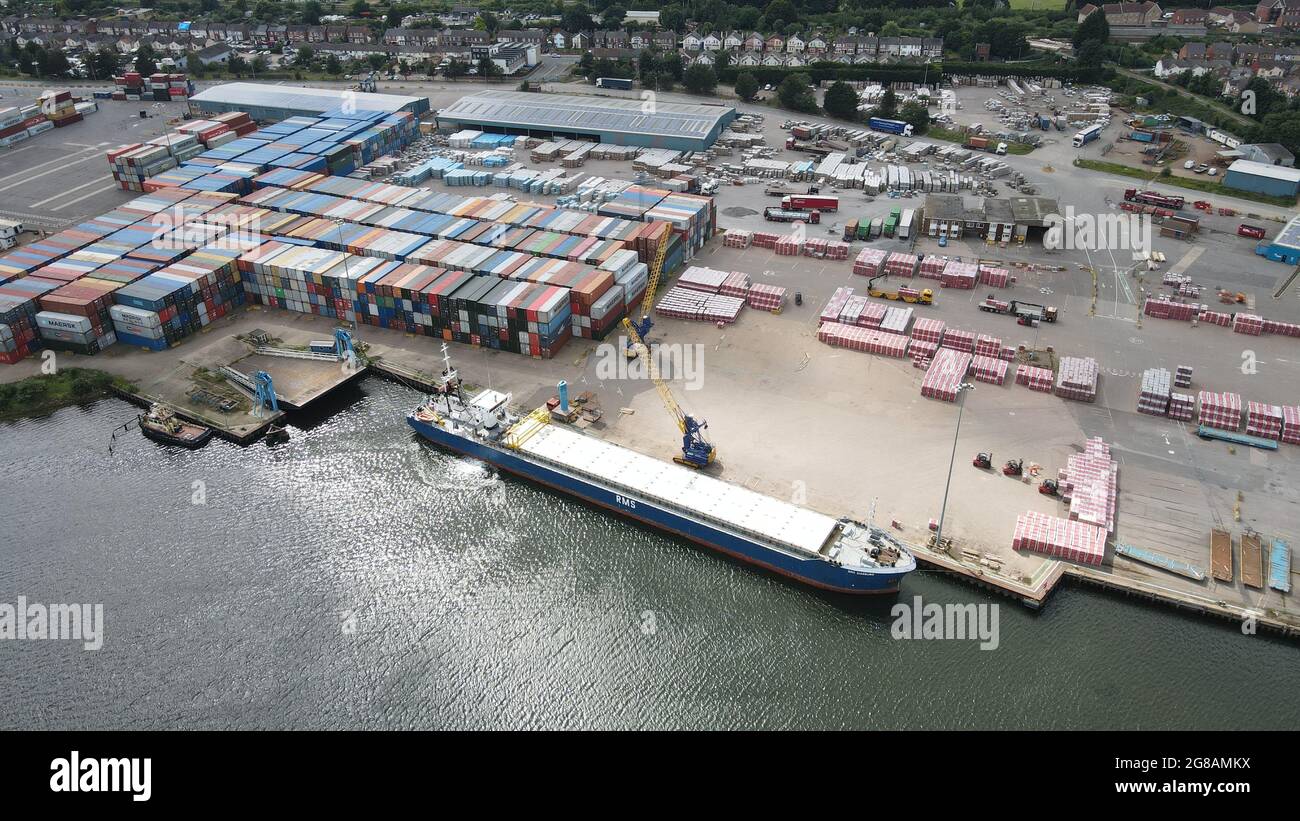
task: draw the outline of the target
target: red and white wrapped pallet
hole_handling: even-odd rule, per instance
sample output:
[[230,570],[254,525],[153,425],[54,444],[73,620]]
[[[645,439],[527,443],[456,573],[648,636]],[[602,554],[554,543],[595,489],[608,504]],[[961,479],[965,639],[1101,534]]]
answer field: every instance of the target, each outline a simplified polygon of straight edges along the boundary
[[665,293],[656,306],[656,311],[666,316],[690,320],[729,323],[735,322],[745,304],[743,299],[681,287],[674,286]]
[[1284,443],[1300,445],[1300,406],[1282,406],[1283,423],[1280,440]]
[[869,328],[876,329],[881,329],[888,309],[886,305],[876,302],[867,301],[857,319],[856,324]]
[[1282,322],[1265,319],[1263,329],[1264,333],[1281,335],[1293,337],[1300,337],[1300,324]]
[[1253,436],[1275,440],[1280,440],[1284,423],[1284,417],[1282,407],[1277,405],[1271,405],[1250,400],[1247,405],[1246,433]]
[[899,358],[906,356],[908,338],[901,335],[839,323],[823,323],[818,332],[818,339],[830,345],[858,351]]
[[1118,484],[1118,464],[1111,458],[1109,446],[1097,436],[1086,441],[1083,453],[1072,454],[1067,461],[1067,467],[1058,471],[1058,481],[1060,492],[1070,505],[1070,519],[1101,527],[1107,532],[1113,531]]
[[862,276],[873,277],[879,273],[886,258],[886,253],[880,249],[865,248],[857,256],[853,265],[853,274]]
[[1250,314],[1236,314],[1233,318],[1232,328],[1235,333],[1257,336],[1262,335],[1264,328],[1264,319],[1258,315]]
[[953,261],[950,261],[943,270],[940,280],[945,287],[960,289],[973,289],[976,283],[978,272],[978,264]]
[[1137,407],[1138,412],[1150,415],[1161,416],[1167,415],[1169,408],[1170,397],[1172,390],[1172,379],[1168,370],[1164,368],[1150,368],[1143,372]]
[[914,334],[908,348],[908,356],[912,358],[916,367],[928,367],[929,364],[939,347],[937,342],[930,340],[923,340],[917,339]]
[[1197,315],[1198,320],[1203,323],[1216,325],[1222,327],[1229,327],[1232,325],[1233,315],[1228,313],[1213,311],[1202,308]]
[[1004,385],[1009,363],[1000,359],[984,355],[976,355],[972,358],[971,370],[972,375],[976,380],[997,385]]
[[869,305],[869,301],[867,297],[862,295],[852,295],[845,302],[838,316],[835,320],[843,324],[856,325],[862,324],[860,320],[863,312]]
[[1002,349],[1002,340],[999,338],[994,338],[984,334],[979,334],[976,338],[974,345],[973,352],[977,355],[998,358]]
[[743,272],[733,271],[721,285],[718,291],[722,295],[744,298],[746,297],[751,286],[751,282],[749,276]]
[[906,307],[888,306],[879,325],[881,330],[906,335],[909,331],[914,312],[914,308]]
[[925,317],[917,319],[913,326],[911,336],[916,340],[935,343],[936,347],[941,340],[945,329],[945,324],[943,320]]
[[1169,418],[1179,421],[1189,421],[1194,417],[1195,398],[1191,395],[1172,391],[1167,414]]
[[914,276],[917,266],[917,256],[910,254],[896,252],[888,254],[882,270],[889,276],[897,276],[910,278]]
[[940,280],[948,260],[942,257],[934,255],[926,255],[921,261],[917,275],[922,278]]
[[1097,361],[1091,357],[1062,357],[1058,371],[1055,392],[1056,396],[1077,401],[1091,402],[1095,401],[1097,392],[1099,369]]
[[820,322],[836,322],[848,301],[853,295],[853,287],[840,286],[832,295],[820,315]]
[[801,255],[803,248],[803,241],[794,237],[783,237],[776,242],[774,249],[776,254],[782,256],[797,256]]
[[724,247],[743,249],[749,248],[753,241],[753,232],[740,229],[728,229],[724,236]]
[[984,285],[1000,288],[1007,288],[1010,282],[1010,274],[1009,270],[1005,268],[980,265],[979,269],[978,282]]
[[1242,401],[1240,395],[1228,392],[1219,393],[1202,390],[1198,393],[1199,409],[1199,424],[1218,429],[1230,431],[1240,431],[1242,418]]
[[840,241],[827,241],[825,249],[826,259],[841,261],[848,259],[850,244]]
[[1031,511],[1017,517],[1012,546],[1016,550],[1028,550],[1084,564],[1096,566],[1102,563],[1105,553],[1106,531],[1099,527],[1080,522]]
[[721,286],[732,273],[700,266],[690,266],[679,276],[675,286],[709,293],[718,293]]
[[935,354],[922,381],[921,396],[951,402],[957,401],[957,388],[965,379],[971,363],[972,354],[941,347]]
[[941,342],[941,347],[967,352],[974,352],[974,343],[976,334],[974,332],[957,329],[949,327],[945,329]]
[[1180,365],[1176,367],[1174,375],[1174,387],[1181,388],[1190,388],[1192,383],[1193,367],[1185,365]]
[[816,257],[819,256],[824,257],[827,252],[827,241],[819,238],[807,238],[802,247],[802,251],[803,255]]
[[1145,301],[1143,311],[1145,315],[1155,318],[1189,321],[1197,317],[1201,309],[1199,305],[1184,303],[1171,300],[1163,296],[1152,296]]
[[747,305],[752,308],[775,313],[779,313],[784,306],[786,291],[784,287],[759,283],[750,286],[746,299]]
[[753,232],[752,242],[754,246],[769,249],[774,249],[777,243],[782,237],[782,235],[768,232]]
[[1018,367],[1015,380],[1017,384],[1022,385],[1034,391],[1049,393],[1053,392],[1054,375],[1051,369],[1022,364]]

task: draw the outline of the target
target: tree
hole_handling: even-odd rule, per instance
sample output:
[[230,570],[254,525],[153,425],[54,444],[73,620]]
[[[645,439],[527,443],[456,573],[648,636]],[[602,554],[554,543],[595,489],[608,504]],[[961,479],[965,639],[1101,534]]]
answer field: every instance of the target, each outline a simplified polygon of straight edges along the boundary
[[121,63],[119,54],[116,49],[105,46],[101,46],[88,61],[94,78],[106,80],[117,74],[120,69]]
[[354,0],[348,11],[348,16],[360,18],[369,14],[369,4],[364,0]]
[[331,52],[326,59],[325,69],[328,74],[337,76],[343,73],[343,67],[338,57]]
[[615,28],[620,26],[627,15],[627,10],[619,5],[610,5],[601,12],[601,18],[602,24],[607,28]]
[[887,85],[878,105],[875,110],[874,115],[885,118],[893,118],[897,112],[897,97],[896,93],[892,87]]
[[1103,11],[1099,9],[1085,18],[1077,27],[1072,41],[1075,48],[1079,48],[1084,43],[1090,41],[1098,41],[1105,45],[1109,38],[1109,25]]
[[467,75],[469,67],[468,63],[457,58],[453,58],[449,62],[447,66],[444,70],[444,76],[449,79],[453,79]]
[[715,91],[717,83],[717,77],[712,67],[701,64],[696,64],[685,70],[683,77],[683,84],[689,93],[705,95],[711,94]]
[[582,2],[573,6],[566,8],[561,18],[561,27],[566,31],[572,33],[593,29],[594,24],[587,7]]
[[930,124],[930,117],[928,109],[925,104],[915,100],[911,100],[905,103],[899,111],[899,118],[913,126],[913,134],[919,135],[925,132]]
[[143,75],[147,75],[155,73],[158,71],[152,46],[146,43],[139,46],[134,64],[134,70]]
[[760,86],[757,80],[751,72],[743,72],[737,76],[735,87],[735,91],[738,97],[747,102],[752,100],[759,90]]
[[482,11],[476,21],[476,29],[481,24],[483,30],[494,37],[500,29],[500,21],[498,17],[490,11]]
[[663,7],[660,11],[659,21],[662,28],[668,31],[680,31],[685,26],[686,18],[686,13],[681,5],[675,4],[670,4]]
[[858,119],[858,109],[859,99],[857,94],[847,82],[837,81],[827,89],[824,99],[823,106],[828,115],[842,119],[851,120]]
[[248,69],[248,64],[244,57],[238,54],[233,54],[227,62],[227,70],[236,76],[242,76]]
[[732,56],[730,51],[722,50],[714,53],[714,59],[713,68],[715,75],[721,76],[731,64]]
[[303,23],[307,25],[319,25],[322,12],[321,3],[316,0],[307,0],[301,7],[301,15]]
[[303,45],[298,48],[293,61],[295,65],[306,67],[310,65],[314,57],[314,50],[309,46]]
[[503,74],[503,70],[489,57],[485,56],[478,61],[477,66],[479,75],[486,81],[495,76],[499,76]]
[[71,68],[69,61],[61,48],[56,46],[44,51],[44,59],[41,65],[41,73],[46,76],[59,77],[64,77],[70,72]]
[[811,81],[810,75],[801,73],[787,75],[778,88],[777,97],[783,107],[797,111],[808,112],[813,112],[817,110],[816,100],[809,88]]

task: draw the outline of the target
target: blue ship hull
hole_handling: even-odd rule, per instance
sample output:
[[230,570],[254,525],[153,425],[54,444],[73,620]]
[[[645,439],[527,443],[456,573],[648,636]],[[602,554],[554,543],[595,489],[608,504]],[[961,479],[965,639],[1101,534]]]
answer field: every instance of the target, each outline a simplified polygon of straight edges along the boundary
[[538,464],[512,453],[452,434],[439,427],[408,415],[408,423],[424,438],[445,449],[483,461],[505,471],[598,506],[625,517],[819,588],[847,594],[889,594],[898,592],[900,580],[914,568],[858,570],[847,568],[819,558],[801,558],[701,522],[641,499],[630,499],[591,481]]

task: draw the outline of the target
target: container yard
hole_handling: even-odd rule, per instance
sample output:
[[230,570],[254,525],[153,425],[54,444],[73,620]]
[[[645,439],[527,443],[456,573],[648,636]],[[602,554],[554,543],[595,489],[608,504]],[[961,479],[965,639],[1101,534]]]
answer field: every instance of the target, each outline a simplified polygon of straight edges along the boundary
[[[445,122],[436,155],[413,154],[415,117],[369,111],[364,124],[328,108],[271,123],[242,110],[212,111],[161,132],[101,147],[94,163],[119,199],[82,219],[0,256],[0,356],[23,374],[43,347],[71,352],[93,366],[151,377],[139,380],[143,395],[165,395],[198,415],[204,410],[188,400],[195,383],[175,362],[270,373],[286,405],[311,401],[345,381],[333,376],[310,389],[294,364],[247,341],[262,330],[273,346],[305,347],[343,327],[366,347],[373,373],[431,381],[434,344],[456,345],[461,369],[539,404],[557,381],[586,385],[631,413],[605,414],[596,434],[663,459],[679,438],[648,385],[604,384],[595,372],[599,344],[644,302],[648,270],[666,241],[664,275],[653,301],[653,341],[703,345],[708,377],[688,403],[710,421],[725,456],[723,476],[777,492],[783,475],[806,474],[819,510],[861,510],[879,496],[878,519],[893,520],[922,562],[1040,606],[1064,578],[1232,615],[1262,605],[1285,627],[1293,607],[1277,590],[1198,580],[1131,558],[1115,549],[1120,544],[1193,566],[1209,566],[1208,533],[1216,520],[1248,524],[1263,535],[1294,542],[1286,499],[1270,490],[1267,477],[1295,471],[1300,412],[1279,387],[1283,375],[1252,381],[1232,362],[1193,343],[1208,334],[1220,343],[1231,333],[1284,374],[1300,357],[1287,356],[1300,322],[1293,301],[1269,300],[1277,272],[1257,286],[1210,274],[1226,259],[1268,271],[1268,262],[1234,234],[1202,225],[1190,260],[1185,239],[1157,237],[1170,271],[1124,272],[1130,265],[1081,252],[1049,254],[1029,242],[987,242],[980,235],[934,235],[921,200],[824,187],[815,195],[816,166],[799,171],[798,152],[778,148],[765,160],[785,164],[783,198],[819,197],[821,224],[804,226],[768,223],[761,208],[782,200],[762,197],[752,183],[695,193],[725,175],[744,134],[784,146],[780,123],[738,121],[719,131],[713,157],[692,155],[701,148],[639,148],[572,134],[487,135],[479,122]],[[944,536],[954,542],[947,550],[926,548],[943,488],[958,385],[965,380],[978,388],[962,397],[965,415],[958,450],[991,452],[1037,465],[1032,484],[955,469]],[[743,443],[767,437],[768,426],[815,419],[818,429],[870,429],[880,452],[866,468],[787,442],[759,452]],[[1080,484],[1073,456],[1099,436],[1125,472],[1110,502],[1109,490]],[[1263,468],[1242,469],[1258,448],[1233,448],[1195,436],[1197,425],[1271,439],[1280,445]],[[148,248],[149,220],[182,206],[186,224],[205,226],[176,249]],[[913,175],[955,160],[929,151],[890,160]],[[933,289],[933,303],[911,306],[871,293]],[[1055,307],[1061,320],[1040,326],[1009,306]],[[1029,178],[1053,150],[1042,145],[1043,158],[996,157]],[[1255,301],[1243,306],[1210,303],[1218,287]],[[1098,200],[1123,202],[1126,185],[1096,186]],[[1036,184],[1067,186],[1068,162],[1055,162],[1057,178]],[[258,227],[240,233],[233,248],[221,248],[232,224]],[[988,298],[1007,303],[1010,317],[979,309]],[[1173,527],[1158,511],[1172,504],[1183,512]],[[1060,495],[1048,496],[1036,486],[1050,476]],[[405,157],[370,180],[384,157]],[[996,570],[967,553],[997,555]],[[439,112],[457,104],[431,95]],[[907,478],[885,465],[913,465]]]

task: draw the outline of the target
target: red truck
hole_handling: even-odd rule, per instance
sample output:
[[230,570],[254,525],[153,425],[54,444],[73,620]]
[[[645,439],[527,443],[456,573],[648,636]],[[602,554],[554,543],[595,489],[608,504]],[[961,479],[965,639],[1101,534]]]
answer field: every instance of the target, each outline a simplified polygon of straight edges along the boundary
[[1181,196],[1167,196],[1148,191],[1140,191],[1136,189],[1127,189],[1124,194],[1124,199],[1131,202],[1136,202],[1178,210],[1183,209],[1186,200]]
[[1261,227],[1253,226],[1246,224],[1240,224],[1236,232],[1241,236],[1257,239],[1264,239],[1266,235],[1265,229]]
[[789,210],[769,207],[764,210],[764,217],[767,221],[782,222],[806,222],[812,224],[820,224],[820,212],[816,210],[807,211],[799,210]]
[[788,195],[782,198],[782,210],[801,210],[838,211],[839,200],[837,196],[803,195]]

